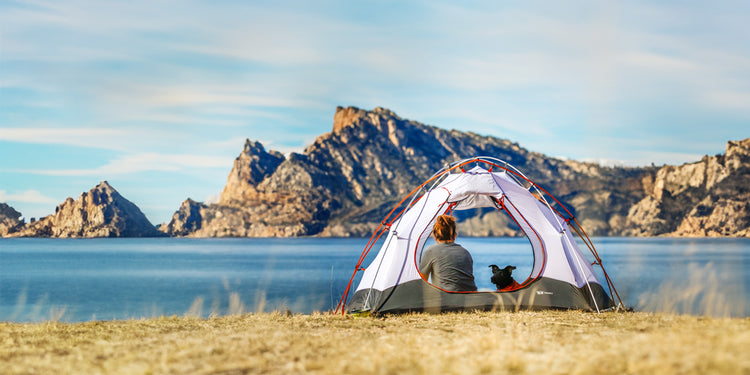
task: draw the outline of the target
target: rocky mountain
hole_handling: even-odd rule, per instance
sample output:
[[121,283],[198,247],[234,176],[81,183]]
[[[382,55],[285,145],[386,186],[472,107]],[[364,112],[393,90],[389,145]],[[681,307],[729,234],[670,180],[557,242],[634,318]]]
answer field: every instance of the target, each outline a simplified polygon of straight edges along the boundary
[[[0,202],[0,237],[46,236],[51,237],[138,237],[158,235],[211,237],[367,236],[400,199],[442,167],[454,161],[478,155],[495,157],[509,162],[562,201],[591,235],[659,236],[733,236],[750,237],[750,139],[728,143],[725,154],[704,157],[699,161],[678,166],[634,168],[615,168],[549,157],[527,150],[508,140],[453,130],[446,130],[404,119],[384,107],[368,111],[352,107],[338,107],[334,116],[332,131],[319,136],[303,153],[293,153],[286,157],[277,151],[266,150],[262,144],[248,140],[234,164],[218,202],[209,204],[186,199],[167,224],[162,224],[157,231],[139,209],[104,181],[75,200],[69,198],[57,207],[54,214],[27,224],[21,220],[21,214],[6,204]],[[514,236],[522,234],[508,218],[490,210],[458,213],[460,234],[466,236]]]
[[93,237],[141,237],[164,236],[149,221],[137,206],[120,195],[107,181],[103,181],[91,190],[83,193],[75,200],[68,198],[56,208],[55,213],[19,227],[5,234],[6,237],[49,237],[70,238]]
[[0,237],[3,237],[9,233],[17,231],[25,223],[20,219],[22,214],[17,211],[12,207],[4,203],[0,203]]
[[[436,171],[450,162],[477,155],[493,156],[509,162],[561,200],[571,209],[590,235],[723,235],[746,236],[749,216],[747,211],[748,141],[730,142],[726,155],[705,158],[699,162],[682,166],[623,168],[553,158],[527,150],[508,140],[453,130],[446,130],[405,119],[384,108],[367,111],[352,107],[338,107],[334,117],[332,132],[319,136],[302,154],[294,153],[286,157],[275,151],[266,151],[260,143],[248,141],[234,165],[218,203],[208,204],[187,200],[161,230],[171,235],[208,237],[219,236],[367,236],[393,205]],[[517,229],[503,217],[485,212],[472,212],[461,215],[461,235],[518,235]]]
[[648,187],[647,195],[630,209],[623,235],[648,236],[666,234],[677,236],[727,236],[750,237],[750,138],[740,141],[727,143],[725,155],[705,156],[700,161],[679,166],[665,166],[658,170],[654,178],[643,183]]

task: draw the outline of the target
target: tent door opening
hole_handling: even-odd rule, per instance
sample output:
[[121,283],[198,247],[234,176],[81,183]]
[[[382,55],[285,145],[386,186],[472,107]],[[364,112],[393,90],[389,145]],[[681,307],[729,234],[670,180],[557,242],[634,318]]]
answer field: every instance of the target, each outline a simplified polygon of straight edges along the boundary
[[[531,276],[534,262],[534,252],[527,237],[515,220],[504,208],[503,202],[493,197],[489,197],[493,203],[493,207],[462,209],[449,208],[446,213],[455,217],[457,221],[457,236],[456,243],[465,248],[471,255],[473,262],[473,275],[477,290],[472,293],[491,292],[507,292],[519,289],[533,280]],[[493,272],[490,265],[495,265],[502,269],[509,265],[516,268],[510,271],[513,282],[499,290],[497,285],[492,282]],[[420,260],[426,249],[437,243],[431,233],[418,253],[417,260]],[[433,281],[431,277],[424,277],[427,283],[441,290]],[[422,272],[419,262],[415,266]],[[446,292],[456,293],[447,289]]]

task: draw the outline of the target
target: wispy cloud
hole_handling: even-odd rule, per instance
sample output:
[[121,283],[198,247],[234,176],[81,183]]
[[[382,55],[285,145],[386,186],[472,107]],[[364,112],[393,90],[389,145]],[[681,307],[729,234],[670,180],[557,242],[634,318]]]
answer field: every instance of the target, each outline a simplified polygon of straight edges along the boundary
[[4,127],[0,125],[0,141],[44,145],[61,145],[112,151],[114,153],[121,154],[125,153],[133,154],[154,149],[161,149],[166,152],[175,145],[179,146],[181,141],[191,138],[201,141],[199,137],[193,137],[185,133],[180,127],[168,126],[169,123],[156,124],[145,121],[138,124],[131,124],[127,122],[112,124],[112,127],[66,127],[59,124],[54,127],[32,124],[28,128],[14,127]]
[[[750,90],[746,91],[735,91],[724,90],[720,91],[716,91],[705,93],[705,102],[717,108],[735,110],[740,110],[750,112]],[[750,113],[748,113],[748,118],[750,118]]]
[[116,139],[128,135],[127,131],[119,129],[76,128],[6,128],[0,127],[0,140],[4,141],[15,142],[43,144],[60,144],[87,147],[102,147],[102,145],[109,145],[112,139]]
[[[708,1],[678,3],[579,1],[547,4],[486,1],[460,3],[446,0],[384,4],[340,1],[222,2],[175,0],[112,2],[35,0],[20,2],[0,2],[0,141],[13,143],[14,149],[53,151],[67,148],[26,147],[30,144],[57,144],[114,151],[97,153],[101,166],[50,170],[49,164],[27,160],[23,166],[38,176],[84,176],[126,174],[135,179],[140,171],[187,171],[193,168],[229,168],[245,138],[258,139],[270,150],[299,151],[329,128],[334,106],[389,107],[404,117],[437,126],[508,138],[531,150],[578,159],[617,159],[629,163],[687,162],[707,143],[722,148],[724,140],[745,138],[750,109],[750,30],[745,19],[750,5],[742,0],[730,0],[719,7]],[[62,164],[66,155],[43,155]],[[3,189],[26,190],[21,182]],[[649,140],[635,148],[627,140]],[[217,189],[211,185],[204,196]]]
[[152,171],[170,172],[183,171],[189,169],[196,169],[227,168],[231,165],[231,161],[224,157],[187,154],[182,155],[151,153],[141,153],[137,154],[127,155],[115,159],[104,165],[95,168],[85,169],[53,169],[25,170],[24,173],[54,176],[117,176],[121,175]]
[[189,107],[199,105],[215,105],[225,107],[235,106],[244,107],[274,107],[303,108],[317,105],[313,102],[286,97],[270,97],[262,95],[260,91],[243,88],[241,84],[234,85],[192,85],[180,86],[176,85],[166,86],[154,86],[141,88],[141,92],[144,96],[144,101],[148,104],[155,107]]
[[0,202],[18,202],[25,203],[44,204],[48,204],[57,203],[54,199],[43,195],[43,194],[36,190],[27,190],[13,193],[9,193],[4,190],[0,190]]

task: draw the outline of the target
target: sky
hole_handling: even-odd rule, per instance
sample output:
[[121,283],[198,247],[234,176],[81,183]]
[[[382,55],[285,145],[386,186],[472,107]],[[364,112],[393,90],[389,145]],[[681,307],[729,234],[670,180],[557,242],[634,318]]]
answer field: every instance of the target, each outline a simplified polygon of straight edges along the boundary
[[521,147],[555,157],[628,166],[680,164],[723,152],[727,141],[750,138],[750,1],[731,1],[426,1],[164,1],[0,0],[0,202],[6,202],[28,218],[50,215],[68,197],[76,197],[105,180],[142,210],[153,224],[168,222],[183,200],[215,201],[246,139],[261,141],[266,148],[286,153],[303,151],[316,137],[330,131],[336,106],[385,107],[405,118],[446,129],[456,129],[517,141]]

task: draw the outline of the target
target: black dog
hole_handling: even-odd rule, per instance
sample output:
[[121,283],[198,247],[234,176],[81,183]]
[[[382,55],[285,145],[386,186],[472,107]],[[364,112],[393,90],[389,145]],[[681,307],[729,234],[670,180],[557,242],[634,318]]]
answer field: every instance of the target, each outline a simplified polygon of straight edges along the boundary
[[496,285],[497,289],[500,290],[512,284],[513,283],[512,272],[517,267],[509,265],[504,268],[505,269],[500,269],[498,266],[493,264],[488,267],[492,268],[493,275],[491,278],[491,282]]

